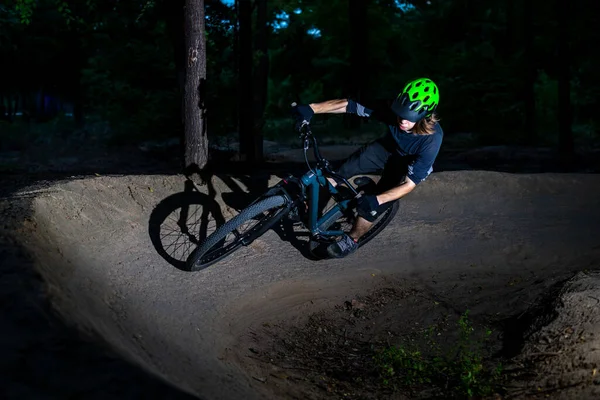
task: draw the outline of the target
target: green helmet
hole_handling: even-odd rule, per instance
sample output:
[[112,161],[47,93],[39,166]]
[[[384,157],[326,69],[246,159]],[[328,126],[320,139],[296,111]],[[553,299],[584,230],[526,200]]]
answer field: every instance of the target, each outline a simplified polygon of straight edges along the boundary
[[423,118],[431,116],[438,105],[439,101],[439,91],[435,83],[430,78],[418,78],[406,84],[403,90],[392,104],[391,107],[394,113],[401,118],[413,122],[417,122]]

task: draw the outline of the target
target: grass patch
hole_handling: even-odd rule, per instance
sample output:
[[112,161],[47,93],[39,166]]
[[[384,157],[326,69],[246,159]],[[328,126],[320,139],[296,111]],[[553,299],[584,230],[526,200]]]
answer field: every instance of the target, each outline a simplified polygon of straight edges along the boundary
[[322,310],[310,315],[304,324],[291,326],[277,323],[264,323],[261,328],[263,336],[257,334],[252,341],[251,356],[262,363],[256,374],[270,371],[275,383],[292,396],[301,398],[322,398],[332,395],[336,398],[363,400],[400,398],[423,399],[437,398],[452,399],[478,398],[502,392],[503,372],[501,363],[491,355],[502,348],[497,335],[480,323],[474,324],[467,310],[461,315],[455,314],[454,310],[440,303],[424,289],[417,285],[398,282],[390,287],[380,288],[365,296],[358,296],[328,310]]
[[392,346],[382,349],[375,357],[375,362],[378,368],[382,384],[396,390],[411,389],[425,385],[433,386],[447,397],[460,398],[467,398],[491,395],[499,390],[502,370],[502,364],[485,363],[484,349],[493,331],[489,329],[478,335],[472,323],[468,318],[468,310],[458,319],[458,339],[455,344],[444,350],[437,339],[442,334],[436,326],[431,326],[426,330],[423,338],[426,345],[421,346],[408,343],[396,346]]

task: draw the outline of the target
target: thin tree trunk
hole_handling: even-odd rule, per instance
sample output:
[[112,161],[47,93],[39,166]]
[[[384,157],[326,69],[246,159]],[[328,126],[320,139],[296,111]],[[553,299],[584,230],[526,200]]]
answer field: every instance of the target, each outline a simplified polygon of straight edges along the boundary
[[506,42],[506,46],[504,50],[504,54],[506,58],[513,57],[518,48],[517,43],[518,43],[517,34],[518,27],[516,15],[515,4],[515,0],[506,0],[505,4],[506,10]]
[[18,92],[14,93],[13,114],[13,120],[18,115],[16,114],[20,112],[22,116],[26,110],[25,106],[26,98],[25,100],[25,95],[21,92]]
[[[361,103],[364,97],[364,90],[366,77],[367,47],[367,6],[365,0],[349,0],[349,27],[350,49],[350,74],[348,82],[348,96]],[[346,115],[346,126],[354,129],[359,127],[361,122],[360,118],[353,115]]]
[[28,122],[33,122],[35,117],[36,109],[36,91],[32,88],[27,88],[22,95],[23,96],[22,103],[21,111],[23,119]]
[[[239,20],[239,0],[234,0],[234,10],[236,19],[234,24],[233,51],[234,67],[234,71],[237,81],[236,80],[238,91],[240,88],[240,43]],[[240,117],[241,105],[240,101],[239,96],[235,98],[237,101],[235,111],[236,109],[236,126],[238,134],[238,139],[241,143],[241,124]]]
[[43,87],[39,89],[39,96],[37,100],[36,115],[36,122],[40,122],[45,121],[45,95]]
[[81,83],[81,73],[78,73],[77,77],[78,81],[76,84],[77,85],[75,89],[74,98],[73,115],[75,124],[78,129],[82,129],[84,126],[84,116],[83,109],[84,105],[83,90]]
[[197,172],[205,166],[208,160],[208,142],[206,132],[205,109],[206,61],[206,52],[204,10],[204,0],[185,0],[184,22],[185,36],[185,71],[183,100],[184,122],[185,150],[184,159],[185,169],[188,173]]
[[9,120],[9,115],[7,107],[8,101],[4,100],[6,98],[10,99],[10,97],[5,95],[2,91],[2,93],[0,93],[0,120],[10,121]]
[[185,0],[169,0],[169,2],[162,2],[160,3],[163,7],[161,11],[165,18],[167,30],[174,51],[175,65],[177,72],[177,81],[182,94],[183,92],[185,77],[185,41],[184,18],[184,10]]
[[82,40],[80,35],[75,35],[73,42],[73,53],[75,60],[73,67],[73,72],[72,76],[73,78],[71,96],[72,94],[74,103],[73,110],[73,115],[75,124],[78,129],[84,128],[84,115],[83,111],[84,105],[84,90],[82,84],[83,69],[85,65],[86,59],[85,49],[83,47]]
[[572,112],[570,96],[570,51],[569,44],[570,36],[569,31],[570,27],[568,18],[563,18],[564,15],[570,15],[569,5],[559,1],[557,1],[558,43],[558,106],[559,150],[562,161],[566,165],[570,165],[574,156],[574,139],[572,129]]
[[254,92],[255,118],[254,124],[253,139],[255,158],[256,161],[263,161],[263,136],[262,132],[265,122],[264,115],[267,101],[268,87],[269,62],[268,49],[267,0],[256,0],[257,5],[256,38],[256,43],[255,47],[258,54],[258,63],[256,67],[253,80],[255,85]]
[[176,133],[180,140],[179,146],[181,156],[185,156],[185,148],[184,121],[185,117],[184,115],[183,98],[185,79],[185,40],[184,17],[184,0],[169,0],[169,2],[164,1],[158,3],[161,8],[160,13],[165,17],[167,32],[172,45],[179,92],[180,106],[179,110],[181,118],[174,120],[180,123],[173,126],[173,132]]
[[524,71],[523,88],[525,116],[525,125],[527,142],[532,145],[536,143],[537,138],[536,123],[535,84],[537,77],[535,62],[533,42],[534,40],[534,23],[533,0],[523,0],[524,46]]
[[18,109],[19,98],[19,93],[15,91],[16,92],[9,92],[8,95],[7,110],[8,114],[8,118],[10,122],[14,121],[15,116],[16,118],[16,113]]
[[251,163],[256,161],[256,153],[255,144],[253,136],[254,124],[253,90],[252,73],[253,67],[252,34],[252,5],[251,0],[239,0],[238,5],[239,35],[239,94],[238,98],[239,102],[239,120],[240,151],[243,159]]

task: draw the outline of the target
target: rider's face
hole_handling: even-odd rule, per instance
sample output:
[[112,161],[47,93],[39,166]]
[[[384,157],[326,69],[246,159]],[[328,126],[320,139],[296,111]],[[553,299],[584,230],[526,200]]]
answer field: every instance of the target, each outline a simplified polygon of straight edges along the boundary
[[399,117],[397,118],[400,129],[405,131],[409,131],[415,126],[415,122],[407,121],[409,120],[402,119]]

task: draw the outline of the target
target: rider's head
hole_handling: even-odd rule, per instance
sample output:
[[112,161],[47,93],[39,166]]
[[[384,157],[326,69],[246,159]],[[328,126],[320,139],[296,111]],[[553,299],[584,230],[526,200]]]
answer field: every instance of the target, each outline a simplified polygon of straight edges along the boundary
[[407,83],[403,90],[394,101],[391,106],[392,111],[397,115],[399,125],[402,130],[411,130],[415,133],[422,134],[428,134],[433,132],[433,124],[438,121],[434,113],[439,103],[439,91],[436,84],[430,78],[418,78]]

